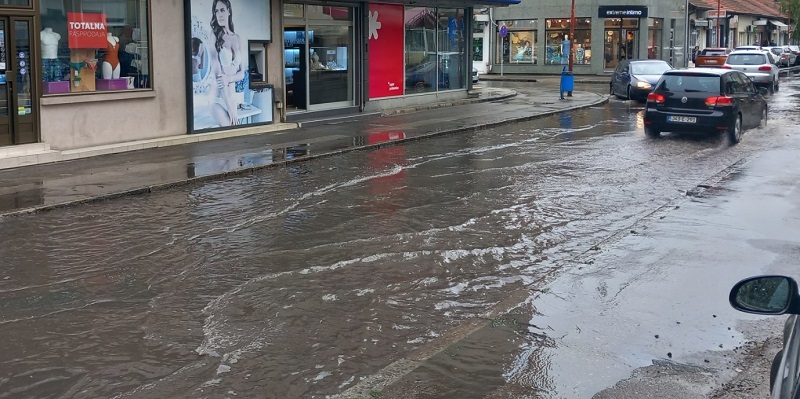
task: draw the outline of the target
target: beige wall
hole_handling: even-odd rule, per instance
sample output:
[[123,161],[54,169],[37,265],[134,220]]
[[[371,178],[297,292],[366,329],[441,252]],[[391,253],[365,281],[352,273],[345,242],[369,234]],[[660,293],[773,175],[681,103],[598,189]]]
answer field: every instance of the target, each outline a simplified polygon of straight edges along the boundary
[[[186,134],[186,108],[183,12],[183,0],[151,0],[151,29],[152,61],[151,78],[154,85],[154,91],[131,93],[108,93],[42,98],[40,102],[41,124],[41,139],[54,149],[63,150]],[[130,98],[130,96],[144,96],[144,98]]]

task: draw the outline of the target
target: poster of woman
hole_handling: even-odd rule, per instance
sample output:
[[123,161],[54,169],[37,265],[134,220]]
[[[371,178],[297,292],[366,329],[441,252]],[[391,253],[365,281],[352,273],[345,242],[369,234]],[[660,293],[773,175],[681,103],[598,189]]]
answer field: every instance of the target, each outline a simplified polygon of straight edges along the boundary
[[[192,0],[189,12],[191,23],[187,62],[191,65],[190,75],[192,94],[191,117],[194,131],[225,128],[246,124],[267,123],[272,121],[272,88],[251,89],[249,77],[251,69],[250,63],[251,43],[258,43],[257,47],[270,40],[270,0]],[[267,101],[262,97],[270,97]]]

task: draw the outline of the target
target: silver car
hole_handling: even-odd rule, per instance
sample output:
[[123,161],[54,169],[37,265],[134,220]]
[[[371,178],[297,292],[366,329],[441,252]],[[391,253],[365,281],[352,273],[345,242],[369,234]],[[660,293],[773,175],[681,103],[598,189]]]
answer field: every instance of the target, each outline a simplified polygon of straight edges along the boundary
[[746,74],[756,86],[767,88],[771,94],[779,90],[779,68],[772,61],[769,55],[765,52],[757,50],[743,50],[741,51],[735,51],[728,55],[726,62],[722,67],[728,69],[738,70]]

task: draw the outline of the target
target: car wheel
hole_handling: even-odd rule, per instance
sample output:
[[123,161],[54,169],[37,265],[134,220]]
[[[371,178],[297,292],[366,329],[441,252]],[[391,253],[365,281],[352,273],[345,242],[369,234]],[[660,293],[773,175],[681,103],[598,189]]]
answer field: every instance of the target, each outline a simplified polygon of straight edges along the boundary
[[609,94],[613,96],[614,94],[614,90],[613,83],[610,83],[609,88]]
[[777,92],[779,91],[780,87],[779,81],[777,79],[775,82],[775,86],[774,91]]
[[765,105],[762,111],[761,119],[760,124],[761,127],[766,127],[768,123],[768,109],[766,105]]
[[631,93],[631,86],[628,86],[627,88],[626,95],[626,99],[629,100],[633,100]]
[[773,83],[769,86],[768,90],[770,95],[772,95],[774,94],[776,90],[775,89],[776,86],[774,80]]
[[735,144],[740,142],[743,134],[742,127],[742,119],[740,114],[737,114],[736,118],[733,124],[727,131],[729,140],[731,144]]
[[655,139],[656,138],[660,138],[661,132],[657,129],[650,127],[645,127],[644,131],[646,136],[649,138]]
[[781,360],[783,353],[783,349],[776,354],[773,360],[771,365],[770,376],[770,392],[773,390],[774,384],[777,378],[779,371]]

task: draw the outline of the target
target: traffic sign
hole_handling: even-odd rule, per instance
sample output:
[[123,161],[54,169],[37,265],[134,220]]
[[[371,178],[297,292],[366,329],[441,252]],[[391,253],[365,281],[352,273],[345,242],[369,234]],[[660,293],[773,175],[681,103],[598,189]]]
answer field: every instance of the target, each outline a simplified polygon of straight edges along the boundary
[[508,29],[506,25],[501,25],[499,29],[500,36],[504,38],[508,35]]

